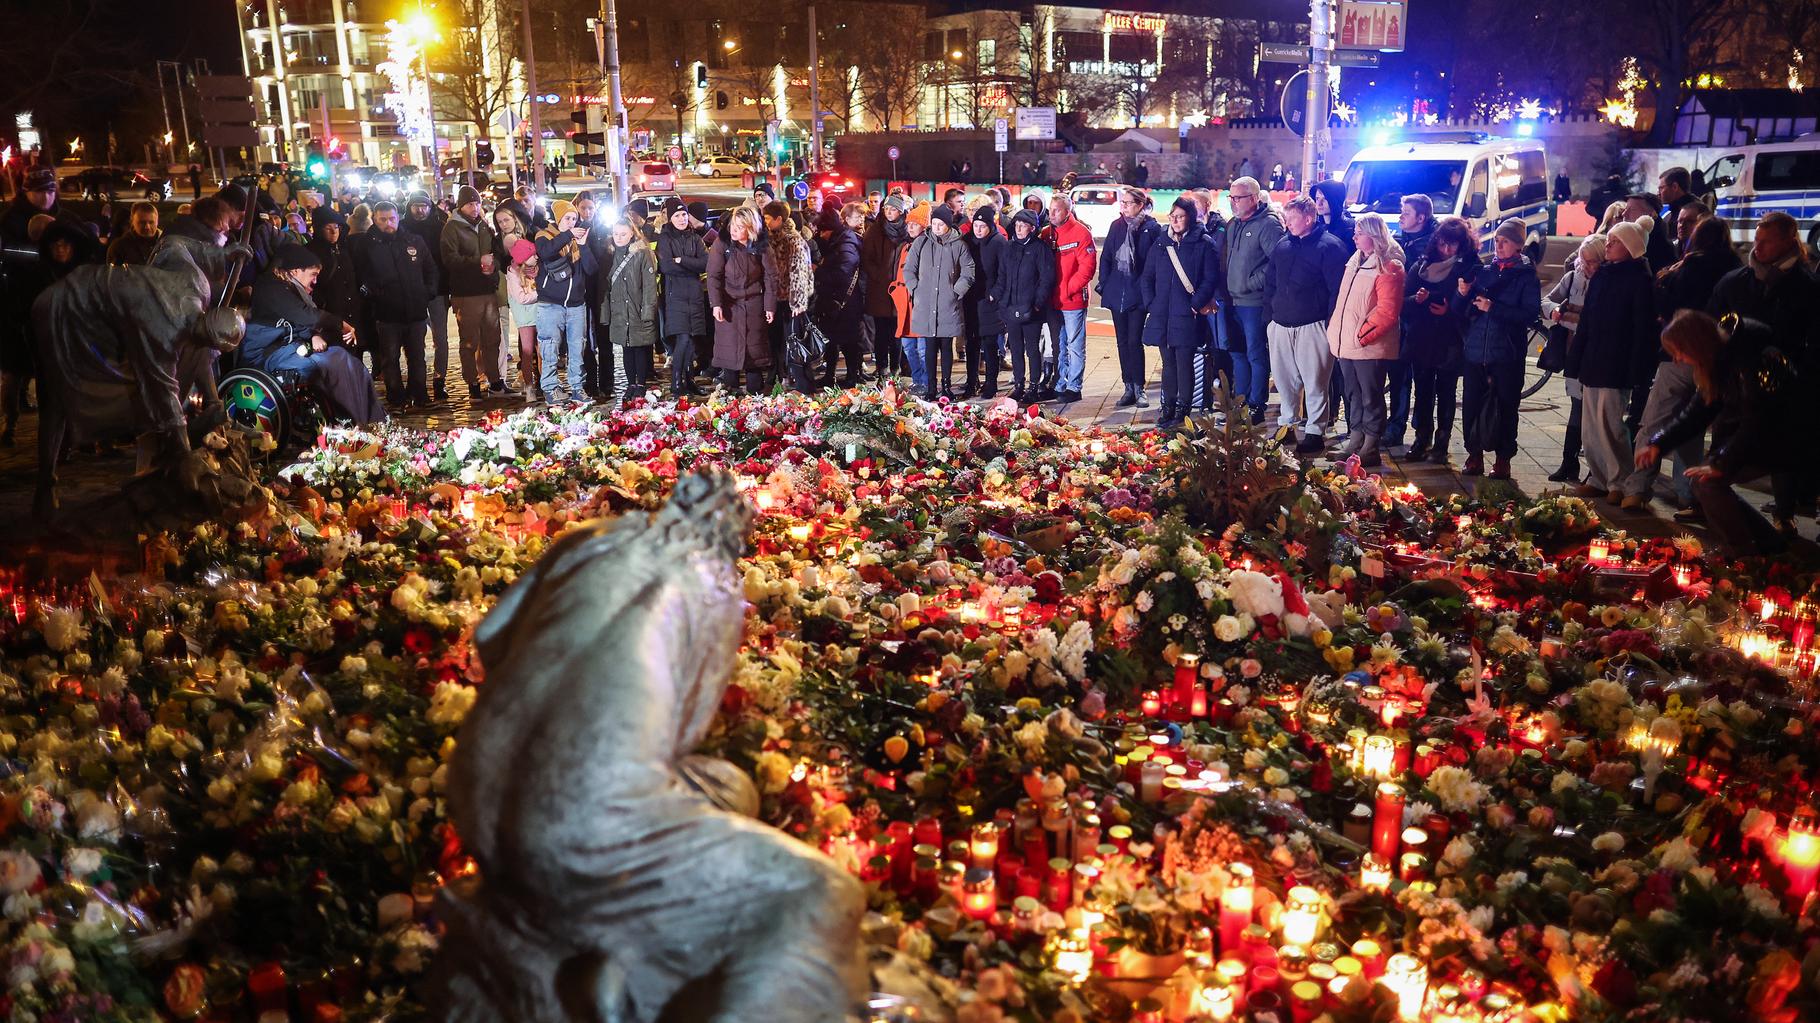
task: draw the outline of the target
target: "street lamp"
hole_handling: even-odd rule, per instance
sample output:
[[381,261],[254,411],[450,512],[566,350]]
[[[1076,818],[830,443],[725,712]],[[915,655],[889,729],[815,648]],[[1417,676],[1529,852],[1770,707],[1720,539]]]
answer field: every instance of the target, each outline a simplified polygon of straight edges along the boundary
[[424,80],[425,112],[427,127],[428,170],[430,181],[430,192],[432,199],[440,199],[440,167],[437,153],[433,93],[427,53],[430,42],[441,40],[434,22],[424,9],[420,8],[398,25],[406,37],[415,45],[420,61]]

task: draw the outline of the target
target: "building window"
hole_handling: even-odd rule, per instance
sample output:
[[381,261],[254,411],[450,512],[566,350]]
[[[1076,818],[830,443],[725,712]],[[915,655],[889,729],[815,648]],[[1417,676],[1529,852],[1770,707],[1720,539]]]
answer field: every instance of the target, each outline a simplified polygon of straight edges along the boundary
[[924,60],[934,62],[943,60],[945,55],[943,33],[939,31],[927,31],[924,38]]
[[1102,36],[1095,32],[1059,31],[1055,35],[1055,58],[1058,65],[1089,63],[1096,65],[1103,60],[1104,52]]
[[997,64],[996,44],[997,40],[993,38],[984,38],[977,41],[977,62],[979,67],[989,71],[996,70]]

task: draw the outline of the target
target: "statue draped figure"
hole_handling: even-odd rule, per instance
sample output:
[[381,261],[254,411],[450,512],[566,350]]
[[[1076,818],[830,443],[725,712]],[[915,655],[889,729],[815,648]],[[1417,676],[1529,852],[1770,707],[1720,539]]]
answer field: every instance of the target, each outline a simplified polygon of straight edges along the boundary
[[753,819],[757,791],[739,768],[692,753],[714,719],[740,644],[745,607],[736,565],[749,521],[748,505],[725,474],[684,476],[663,509],[573,528],[510,588],[474,634],[487,673],[476,706],[464,723],[451,767],[451,816],[483,879],[463,890],[445,889],[440,912],[450,925],[438,959],[440,1018],[458,1023],[558,1023],[562,1021],[834,1023],[850,1018],[865,997],[866,972],[857,932],[864,902],[858,883],[815,850]]

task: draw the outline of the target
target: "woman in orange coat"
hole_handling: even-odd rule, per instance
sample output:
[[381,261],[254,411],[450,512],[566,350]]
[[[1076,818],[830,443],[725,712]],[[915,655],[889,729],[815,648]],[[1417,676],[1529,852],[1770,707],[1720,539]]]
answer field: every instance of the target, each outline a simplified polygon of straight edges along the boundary
[[1350,437],[1332,456],[1339,461],[1358,454],[1364,467],[1380,466],[1379,446],[1386,419],[1386,380],[1388,363],[1398,357],[1405,274],[1401,248],[1390,236],[1383,217],[1367,212],[1356,217],[1354,236],[1356,251],[1346,265],[1335,310],[1328,320],[1328,341],[1345,385]]

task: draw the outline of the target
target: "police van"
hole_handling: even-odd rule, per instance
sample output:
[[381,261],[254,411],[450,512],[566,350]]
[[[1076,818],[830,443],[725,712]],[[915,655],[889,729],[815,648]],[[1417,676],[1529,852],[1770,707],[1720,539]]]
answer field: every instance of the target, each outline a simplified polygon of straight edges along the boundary
[[1820,248],[1820,133],[1811,133],[1793,141],[1742,146],[1718,156],[1702,175],[1704,187],[1697,189],[1707,195],[1717,216],[1727,219],[1735,244],[1751,244],[1757,221],[1766,213],[1779,210],[1795,217],[1810,248]]
[[1526,223],[1525,252],[1538,266],[1545,251],[1553,220],[1545,146],[1541,140],[1526,138],[1494,138],[1481,133],[1422,135],[1422,141],[1369,146],[1353,156],[1344,176],[1349,208],[1354,212],[1373,211],[1395,220],[1405,195],[1422,193],[1432,199],[1435,217],[1458,216],[1470,223],[1484,255],[1490,255],[1495,227],[1505,219],[1516,218]]

